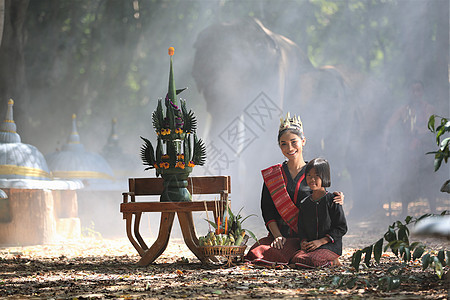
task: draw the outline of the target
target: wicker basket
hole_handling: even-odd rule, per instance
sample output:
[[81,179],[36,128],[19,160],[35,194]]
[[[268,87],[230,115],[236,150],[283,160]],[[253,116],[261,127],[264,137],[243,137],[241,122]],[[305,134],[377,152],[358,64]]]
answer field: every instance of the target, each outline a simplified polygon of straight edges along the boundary
[[242,257],[244,256],[244,252],[247,247],[248,246],[223,246],[220,245],[216,246],[205,246],[199,247],[200,250],[204,256],[209,257],[217,256],[221,256],[229,258],[234,257],[238,257],[238,256]]

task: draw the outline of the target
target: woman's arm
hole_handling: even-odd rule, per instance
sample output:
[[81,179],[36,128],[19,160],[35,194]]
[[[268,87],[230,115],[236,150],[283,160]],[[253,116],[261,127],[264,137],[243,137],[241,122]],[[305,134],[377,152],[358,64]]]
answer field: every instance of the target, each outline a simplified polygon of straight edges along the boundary
[[310,252],[315,250],[321,246],[330,242],[331,242],[331,239],[327,236],[320,239],[309,242],[305,240],[304,239],[301,243],[301,249],[307,252]]
[[277,222],[271,222],[267,225],[270,232],[274,238],[274,240],[271,244],[271,247],[273,247],[277,249],[282,249],[286,241],[286,238],[282,236],[282,235],[279,229]]

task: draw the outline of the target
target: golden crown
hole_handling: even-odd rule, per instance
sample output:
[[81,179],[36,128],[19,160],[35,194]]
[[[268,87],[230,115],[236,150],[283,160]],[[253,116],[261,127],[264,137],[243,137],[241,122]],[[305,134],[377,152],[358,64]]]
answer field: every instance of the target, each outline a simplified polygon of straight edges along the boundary
[[279,131],[281,131],[285,129],[289,129],[290,128],[300,130],[298,131],[303,132],[303,128],[301,119],[299,118],[301,117],[294,115],[291,119],[290,113],[288,112],[285,119],[281,118],[280,119],[280,124]]

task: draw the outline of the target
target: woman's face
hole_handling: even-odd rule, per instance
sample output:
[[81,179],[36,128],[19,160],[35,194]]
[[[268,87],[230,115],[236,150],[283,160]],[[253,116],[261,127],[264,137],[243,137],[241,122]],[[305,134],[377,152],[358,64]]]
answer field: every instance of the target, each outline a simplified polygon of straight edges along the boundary
[[302,152],[303,146],[305,145],[306,139],[304,138],[303,140],[297,135],[289,131],[287,131],[281,136],[279,141],[279,145],[284,156],[289,160],[294,160],[298,158],[299,158],[303,159]]

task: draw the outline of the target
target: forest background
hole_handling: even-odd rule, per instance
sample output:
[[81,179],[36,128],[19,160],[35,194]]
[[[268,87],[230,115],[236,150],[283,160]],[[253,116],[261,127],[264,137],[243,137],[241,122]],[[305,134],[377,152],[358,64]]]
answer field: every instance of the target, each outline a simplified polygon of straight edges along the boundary
[[[329,65],[343,65],[362,75],[370,75],[389,91],[389,100],[382,104],[383,113],[389,114],[405,102],[405,87],[411,79],[423,80],[428,100],[444,116],[449,116],[449,2],[445,0],[428,1],[410,0],[358,0],[336,1],[319,0],[251,1],[213,0],[99,0],[85,1],[63,0],[0,0],[0,33],[3,32],[0,49],[0,102],[0,117],[5,114],[8,98],[15,99],[14,116],[23,142],[34,145],[44,154],[60,149],[70,135],[72,114],[77,114],[78,128],[82,141],[90,151],[99,152],[105,144],[111,129],[111,118],[118,118],[117,132],[124,152],[139,160],[140,135],[154,140],[151,117],[158,99],[166,94],[168,71],[167,47],[175,47],[175,76],[178,88],[187,86],[189,91],[182,93],[199,119],[199,136],[202,137],[207,113],[205,106],[207,100],[201,95],[191,74],[195,55],[194,44],[199,33],[212,23],[229,22],[242,17],[257,17],[267,28],[294,41],[308,57],[314,67]],[[433,157],[429,155],[428,159],[432,168]],[[434,145],[430,143],[430,151],[434,151]]]

